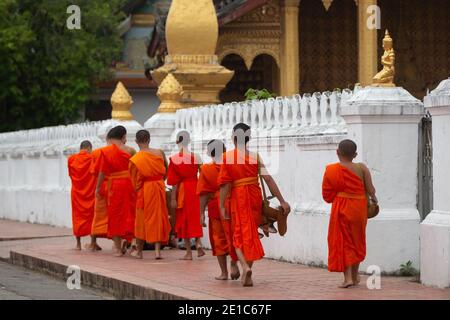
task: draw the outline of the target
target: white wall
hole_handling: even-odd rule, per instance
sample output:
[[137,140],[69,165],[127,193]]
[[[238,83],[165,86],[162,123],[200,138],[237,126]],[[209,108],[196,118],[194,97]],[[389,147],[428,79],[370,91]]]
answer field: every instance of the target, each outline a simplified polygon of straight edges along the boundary
[[[346,91],[341,94],[337,92],[272,99],[261,101],[228,104],[180,110],[168,120],[175,129],[171,135],[164,131],[165,142],[161,145],[169,154],[175,151],[173,142],[177,131],[185,128],[191,132],[194,151],[201,153],[206,162],[205,145],[212,138],[224,139],[230,147],[231,127],[238,122],[248,122],[252,128],[252,148],[260,153],[293,209],[288,219],[288,231],[285,237],[274,235],[263,241],[267,257],[308,264],[327,265],[327,237],[330,206],[322,201],[321,188],[322,177],[326,165],[337,161],[335,150],[338,144],[347,134],[347,126],[340,114],[343,107],[354,93]],[[112,120],[57,128],[46,128],[0,135],[0,200],[4,205],[0,206],[0,218],[4,218],[71,227],[71,221],[69,189],[70,184],[67,174],[66,155],[77,151],[80,141],[86,138],[92,140],[96,146],[100,146],[108,128],[117,123]],[[368,223],[367,237],[368,247],[367,264],[378,264],[385,272],[393,272],[400,267],[399,261],[409,257],[417,263],[417,257],[409,255],[418,248],[418,243],[410,242],[408,237],[412,234],[418,236],[418,224],[411,224],[407,221],[389,219],[375,220]],[[382,167],[373,174],[382,178],[377,181],[381,195],[389,185],[389,177],[384,177]],[[137,122],[124,123],[129,129],[128,140],[132,142],[134,133],[141,127]],[[405,198],[406,203],[396,209],[415,208],[416,202]],[[30,157],[30,151],[48,150]],[[416,174],[405,178],[410,181],[418,178]],[[367,152],[367,157],[371,160],[374,156]],[[375,127],[372,134],[378,134]],[[22,155],[22,159],[12,158]]]

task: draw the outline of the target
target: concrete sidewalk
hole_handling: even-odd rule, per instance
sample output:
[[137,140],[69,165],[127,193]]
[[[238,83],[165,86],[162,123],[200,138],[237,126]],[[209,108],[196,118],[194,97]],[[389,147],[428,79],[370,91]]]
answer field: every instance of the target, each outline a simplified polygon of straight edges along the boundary
[[381,290],[370,290],[365,286],[367,277],[363,275],[360,286],[344,290],[336,287],[342,280],[341,274],[329,273],[327,270],[265,259],[254,265],[254,287],[248,288],[242,287],[240,281],[216,281],[213,277],[219,274],[216,260],[208,250],[205,257],[191,261],[178,260],[185,252],[175,249],[162,251],[164,260],[155,260],[152,251],[145,251],[143,260],[137,260],[129,256],[118,258],[112,256],[111,241],[103,239],[98,243],[104,248],[101,252],[79,251],[73,250],[75,243],[72,237],[65,238],[41,239],[21,244],[17,241],[6,241],[0,244],[3,251],[9,250],[11,263],[66,279],[68,266],[75,265],[81,268],[82,284],[107,291],[118,298],[145,299],[280,299],[284,300],[299,299],[373,299],[377,300],[406,299],[450,299],[450,289],[443,290],[425,287],[409,278],[391,277],[381,277]]

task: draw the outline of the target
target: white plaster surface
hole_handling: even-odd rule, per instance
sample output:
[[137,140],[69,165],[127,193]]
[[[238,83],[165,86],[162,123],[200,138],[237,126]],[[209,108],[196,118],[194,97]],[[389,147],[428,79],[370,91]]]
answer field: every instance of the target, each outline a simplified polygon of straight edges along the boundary
[[450,150],[449,146],[450,122],[450,78],[442,83],[425,98],[425,106],[432,116],[433,156],[433,210],[422,223],[420,232],[421,236],[421,280],[423,284],[445,288],[450,287],[450,188],[449,184],[450,178]]

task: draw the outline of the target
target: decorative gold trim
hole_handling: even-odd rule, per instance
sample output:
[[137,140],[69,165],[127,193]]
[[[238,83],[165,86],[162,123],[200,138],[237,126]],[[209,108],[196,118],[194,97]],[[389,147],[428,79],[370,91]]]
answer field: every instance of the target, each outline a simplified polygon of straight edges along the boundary
[[131,22],[132,26],[144,27],[148,27],[156,25],[155,24],[155,16],[152,14],[133,14],[131,18]]

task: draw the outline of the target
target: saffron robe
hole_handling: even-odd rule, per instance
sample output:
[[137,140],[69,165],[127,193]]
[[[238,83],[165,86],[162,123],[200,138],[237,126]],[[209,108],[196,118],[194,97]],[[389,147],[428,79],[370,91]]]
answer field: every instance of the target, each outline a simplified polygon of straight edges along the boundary
[[90,170],[92,163],[92,155],[84,150],[82,150],[77,154],[70,156],[68,160],[68,169],[70,178],[72,182],[71,194],[72,216],[73,233],[77,237],[81,237],[90,235],[94,213],[95,193],[95,186],[96,180],[91,174]]
[[[105,238],[107,237],[108,224],[107,203],[107,190],[108,178],[109,177],[105,176],[101,186],[100,192],[101,198],[95,198],[94,215],[91,232],[93,236]],[[91,168],[91,172],[94,177],[97,185],[98,172],[96,169],[98,160],[101,153],[101,149],[97,149],[92,152],[93,159]]]
[[102,173],[108,176],[107,199],[108,227],[107,234],[108,238],[119,237],[125,239],[130,243],[134,236],[136,197],[128,168],[131,155],[112,144],[101,149],[101,153],[97,165],[97,171]]
[[344,272],[345,268],[361,262],[364,260],[366,253],[366,244],[365,233],[367,222],[367,199],[365,193],[365,187],[363,181],[357,174],[338,163],[328,166],[324,175],[322,187],[323,199],[327,202],[332,204],[329,226],[328,237],[328,270],[332,272]]
[[196,193],[197,183],[198,165],[193,154],[180,152],[170,157],[170,161],[168,169],[167,180],[167,184],[173,186],[178,185],[177,204],[175,227],[175,232],[177,237],[182,239],[203,237],[203,232],[200,217],[200,204],[199,197]]
[[212,193],[215,195],[208,201],[208,215],[209,221],[208,225],[209,231],[209,237],[214,257],[215,256],[221,256],[230,254],[231,258],[235,261],[237,261],[237,257],[232,242],[231,221],[222,219],[220,213],[220,187],[218,183],[218,178],[220,170],[220,164],[211,163],[209,164],[205,164],[201,166],[199,179],[197,185],[197,194],[200,195],[208,193]]
[[219,185],[231,183],[230,211],[233,236],[233,247],[241,249],[247,261],[255,261],[261,259],[264,255],[264,251],[258,233],[258,226],[260,225],[262,212],[262,194],[258,179],[258,159],[250,155],[243,152],[239,152],[235,149],[225,153],[221,167],[218,180]]
[[167,208],[164,178],[166,174],[166,169],[163,157],[144,151],[140,151],[131,158],[129,168],[133,185],[137,193],[136,210],[135,233],[135,238],[151,243],[159,242],[164,243],[168,243],[171,228]]

